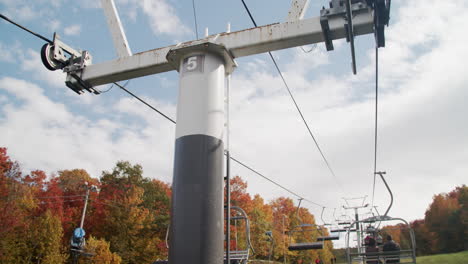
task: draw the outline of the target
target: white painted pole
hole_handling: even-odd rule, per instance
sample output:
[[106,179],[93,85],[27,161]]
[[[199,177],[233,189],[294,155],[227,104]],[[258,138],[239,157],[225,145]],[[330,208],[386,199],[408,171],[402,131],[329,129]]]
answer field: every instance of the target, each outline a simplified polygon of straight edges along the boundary
[[170,231],[169,264],[219,264],[223,262],[223,218],[223,174],[225,118],[224,92],[225,64],[223,57],[201,47],[189,51],[179,50],[175,51],[180,60],[179,71],[180,75],[179,94],[177,109],[177,119],[172,200],[172,209]]
[[[226,212],[227,210],[226,219],[226,264],[230,264],[230,256],[231,258],[230,249],[230,234],[231,236],[230,227],[230,217],[231,206],[230,202],[231,198],[230,190],[231,192],[230,183],[230,143],[229,139],[230,137],[230,133],[229,128],[230,130],[229,107],[230,83],[231,79],[231,75],[229,73],[226,77],[226,148],[225,146],[226,152]],[[237,246],[237,232],[236,234],[236,248]],[[237,231],[237,226],[236,229]]]

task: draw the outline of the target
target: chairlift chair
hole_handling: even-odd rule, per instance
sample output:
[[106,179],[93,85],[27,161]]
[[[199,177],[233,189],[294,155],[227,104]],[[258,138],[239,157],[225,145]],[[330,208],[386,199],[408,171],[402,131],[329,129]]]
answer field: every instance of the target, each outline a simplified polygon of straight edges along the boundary
[[[414,231],[408,223],[404,219],[387,216],[377,216],[375,217],[369,218],[353,223],[356,224],[365,223],[370,221],[383,222],[387,222],[396,221],[403,224],[393,226],[393,229],[400,229],[397,231],[403,235],[401,237],[408,236],[410,240],[406,240],[406,245],[403,245],[400,240],[401,249],[397,251],[389,251],[369,252],[367,254],[364,245],[361,249],[357,248],[352,248],[350,245],[350,232],[347,233],[346,240],[346,252],[348,264],[352,264],[356,261],[368,262],[385,263],[416,264],[416,251],[415,253],[416,245]],[[375,234],[382,234],[390,229],[384,227],[383,229],[376,229]]]
[[84,248],[86,244],[85,239],[85,235],[86,233],[84,229],[79,227],[73,231],[73,235],[70,242],[71,246],[71,249],[75,251],[79,251],[83,249]]
[[[352,264],[355,261],[370,263],[375,263],[416,264],[416,244],[414,231],[408,223],[408,222],[401,218],[391,217],[387,215],[393,203],[393,195],[384,177],[385,172],[376,172],[381,178],[390,194],[391,200],[387,209],[383,216],[380,215],[353,222],[352,226],[356,225],[356,226],[364,224],[371,224],[379,223],[379,227],[382,222],[389,222],[396,221],[402,224],[396,225],[393,228],[397,228],[400,234],[402,234],[401,230],[408,230],[409,239],[405,248],[393,251],[388,251],[366,252],[365,248],[351,248],[349,243],[350,237],[350,231],[347,232],[346,245],[346,252],[348,264]],[[376,233],[383,232],[383,228],[371,230]]]
[[297,226],[296,226],[289,231],[290,240],[290,244],[288,248],[291,251],[312,250],[316,250],[323,249],[324,245],[324,240],[311,241],[305,237],[305,235],[302,236],[304,240],[309,240],[304,242],[292,242],[295,234],[306,234],[310,232],[318,231],[318,237],[324,237],[323,227],[313,224],[302,224]]
[[[348,232],[348,229],[350,227],[346,227],[345,228],[337,229],[333,229],[329,231],[332,233],[337,233]],[[351,232],[355,232],[358,230],[354,229],[350,229],[349,231]]]
[[319,236],[317,239],[317,241],[325,241],[338,240],[340,239],[339,232],[338,234],[334,234],[327,236]]
[[[230,258],[230,264],[246,264],[250,255],[250,250],[254,251],[250,239],[250,223],[247,215],[245,211],[239,207],[235,206],[231,206],[231,210],[235,211],[235,216],[231,216],[229,220],[239,221],[237,220],[244,221],[245,225],[245,230],[246,248],[243,249],[229,250]],[[169,248],[169,242],[168,244],[169,236],[169,226],[166,233],[166,247]],[[168,260],[160,260],[153,263],[155,264],[160,264],[168,263]],[[227,260],[227,255],[225,251],[224,256],[224,263],[226,264]],[[228,246],[231,243],[227,243]]]
[[[317,239],[317,241],[324,241],[339,240],[340,236],[340,234],[338,233],[334,233],[326,236],[319,236]],[[323,217],[325,209],[325,207],[323,207],[322,210],[321,215],[320,217],[323,223],[323,226],[326,231],[326,226],[330,227],[330,231],[331,230],[333,225],[330,223],[326,223]],[[336,229],[337,227],[338,226],[333,227]],[[336,209],[335,207],[334,214]]]
[[[245,248],[232,250],[230,248],[230,240],[226,245],[229,250],[230,258],[230,264],[247,264],[250,253],[250,250],[254,251],[250,240],[250,223],[247,215],[243,209],[239,207],[235,206],[231,206],[231,210],[235,212],[235,215],[230,217],[230,220],[239,221],[243,221],[245,225]],[[227,263],[227,255],[225,251],[224,258],[224,263]]]

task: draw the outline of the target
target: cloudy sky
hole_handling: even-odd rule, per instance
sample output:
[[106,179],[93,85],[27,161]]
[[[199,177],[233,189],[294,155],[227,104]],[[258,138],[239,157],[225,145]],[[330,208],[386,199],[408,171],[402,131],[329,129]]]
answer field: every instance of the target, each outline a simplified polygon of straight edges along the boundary
[[[322,43],[308,54],[297,48],[273,53],[306,119],[336,175],[335,179],[329,172],[298,114],[269,57],[264,54],[237,59],[239,66],[232,77],[231,98],[231,147],[232,155],[279,183],[313,201],[326,206],[325,219],[331,222],[333,209],[344,205],[343,197],[358,197],[368,195],[367,202],[371,201],[372,194],[374,149],[375,59],[373,36],[357,37],[358,76],[351,73],[349,47],[344,41],[335,41],[335,50],[328,53]],[[387,30],[387,45],[379,53],[380,78],[378,161],[377,170],[387,171],[387,179],[396,197],[390,214],[410,220],[422,218],[434,194],[445,192],[468,182],[468,94],[467,54],[468,2],[464,0],[437,1],[433,0],[394,0],[392,4],[391,23]],[[47,71],[41,63],[39,52],[44,42],[2,21],[0,27],[0,146],[7,147],[11,156],[20,162],[24,170],[41,169],[51,173],[64,169],[83,168],[96,177],[104,170],[110,170],[119,159],[142,164],[146,176],[172,182],[175,126],[117,88],[97,96],[89,94],[79,96],[65,86],[63,73]],[[116,57],[103,13],[96,1],[36,0],[0,0],[0,12],[27,27],[50,38],[56,31],[69,46],[90,51],[96,64]],[[115,0],[133,53],[195,39],[194,19],[191,1],[173,0]],[[233,31],[253,27],[240,1],[195,0],[199,35],[208,27],[211,34],[225,31],[229,21]],[[172,72],[132,80],[127,87],[170,116],[175,117],[178,83],[177,72]],[[258,25],[285,21],[290,0],[247,0]],[[259,193],[268,200],[282,195],[294,197],[244,168],[233,163],[232,173],[248,181],[250,194]],[[377,178],[374,203],[383,213],[390,199],[382,182]],[[320,8],[326,1],[312,0],[305,18],[317,16]],[[320,214],[321,208],[310,203],[304,203],[313,213]],[[110,86],[97,87],[103,91]],[[338,208],[336,216],[344,212]]]

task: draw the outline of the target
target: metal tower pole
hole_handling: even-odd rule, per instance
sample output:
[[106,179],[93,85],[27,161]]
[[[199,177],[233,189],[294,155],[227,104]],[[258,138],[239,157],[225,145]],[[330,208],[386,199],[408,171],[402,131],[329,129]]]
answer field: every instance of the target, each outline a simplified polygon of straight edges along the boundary
[[[362,205],[353,207],[348,206],[348,207],[343,206],[344,209],[354,209],[355,215],[356,232],[357,236],[357,243],[358,253],[363,253],[362,248],[362,232],[359,220],[359,216],[358,211],[359,209],[368,207],[370,205],[368,204],[364,204],[366,205]],[[362,203],[364,203],[366,196],[362,197],[354,198],[347,198],[349,199],[343,198],[346,202],[347,204],[347,200],[352,200],[363,199]]]
[[355,212],[356,229],[357,235],[357,239],[358,253],[363,253],[361,252],[362,250],[361,245],[362,237],[359,221],[358,208],[354,208]]
[[223,262],[223,178],[224,126],[225,122],[224,103],[224,80],[227,73],[233,68],[234,62],[223,46],[209,43],[172,50],[168,55],[168,59],[177,65],[180,73],[179,94],[177,109],[177,117],[172,202],[170,233],[169,260],[170,264],[218,264]]
[[[230,264],[230,215],[231,207],[230,200],[231,202],[230,175],[230,160],[231,158],[230,153],[229,128],[229,99],[230,99],[229,95],[230,91],[231,76],[232,75],[228,74],[226,80],[226,126],[226,185],[226,242],[226,264]],[[237,232],[236,234],[236,248],[237,246]],[[227,31],[230,31],[229,27]]]
[[85,216],[86,214],[87,205],[90,191],[90,189],[87,185],[86,188],[87,188],[86,191],[85,201],[82,214],[80,225],[80,228],[83,229]]

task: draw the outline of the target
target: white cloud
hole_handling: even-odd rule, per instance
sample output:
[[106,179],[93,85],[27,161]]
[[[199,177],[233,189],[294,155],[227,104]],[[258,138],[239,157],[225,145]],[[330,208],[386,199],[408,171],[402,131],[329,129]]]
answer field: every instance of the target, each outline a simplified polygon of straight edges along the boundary
[[101,171],[111,169],[117,160],[126,160],[143,165],[146,177],[157,177],[166,181],[170,180],[171,169],[164,164],[172,163],[173,141],[167,139],[174,138],[174,127],[164,122],[152,122],[140,130],[133,130],[122,125],[117,122],[105,118],[92,121],[77,113],[73,113],[64,105],[52,101],[43,94],[42,88],[29,82],[12,78],[1,78],[0,83],[0,91],[5,92],[21,104],[4,104],[1,109],[4,116],[0,125],[0,137],[5,139],[2,144],[8,148],[12,157],[22,162],[22,166],[26,169],[41,169],[51,172],[63,169],[78,168],[83,168],[89,171],[93,176],[99,176]]
[[81,30],[81,27],[82,26],[74,24],[76,25],[71,25],[67,27],[64,28],[64,34],[68,36],[75,36],[80,34]]
[[177,15],[175,9],[169,4],[167,0],[121,0],[118,4],[124,5],[126,9],[122,8],[131,19],[135,20],[137,13],[136,6],[146,15],[149,20],[151,28],[155,35],[162,34],[167,34],[167,35],[179,37],[192,32],[189,28],[185,26]]
[[23,6],[15,10],[15,12],[13,13],[17,19],[24,21],[26,20],[30,20],[36,17],[37,15],[37,13],[32,10],[31,7],[27,6]]
[[91,0],[81,0],[83,1],[79,1],[83,7],[88,8],[92,8],[92,9],[96,8],[100,8],[101,6],[101,1]]
[[61,24],[61,22],[60,21],[56,19],[53,19],[47,22],[47,26],[51,31],[55,32],[60,28]]
[[0,42],[0,54],[2,54],[0,57],[0,61],[6,62],[10,62],[8,63],[15,62],[13,53],[11,49]]
[[6,96],[2,95],[0,95],[0,104],[5,104],[8,100],[8,98]]

